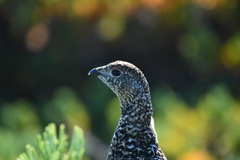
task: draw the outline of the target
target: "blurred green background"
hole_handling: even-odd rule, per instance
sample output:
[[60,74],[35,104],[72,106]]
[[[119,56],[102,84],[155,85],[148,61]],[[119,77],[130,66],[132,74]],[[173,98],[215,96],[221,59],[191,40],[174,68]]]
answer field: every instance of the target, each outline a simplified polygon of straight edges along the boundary
[[240,154],[240,0],[235,0],[0,0],[0,160],[12,160],[25,150],[25,145],[29,143],[36,146],[36,135],[43,132],[45,126],[53,121],[58,125],[64,123],[67,127],[68,133],[71,134],[73,125],[78,125],[84,130],[86,145],[85,160],[101,160],[105,159],[109,145],[120,115],[119,102],[115,95],[98,78],[86,76],[89,70],[116,60],[124,60],[132,63],[142,70],[149,82],[152,96],[155,124],[160,146],[169,160],[240,160]]

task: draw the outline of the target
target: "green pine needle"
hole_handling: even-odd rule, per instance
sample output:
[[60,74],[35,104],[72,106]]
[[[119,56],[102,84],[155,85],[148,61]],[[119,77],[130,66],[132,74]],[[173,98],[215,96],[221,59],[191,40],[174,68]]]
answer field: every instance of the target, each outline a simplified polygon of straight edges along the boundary
[[19,160],[79,160],[82,158],[84,151],[84,138],[83,132],[81,128],[77,126],[74,126],[73,131],[72,139],[71,140],[70,146],[68,149],[68,136],[65,131],[65,126],[62,124],[60,127],[58,138],[57,135],[56,126],[53,122],[46,127],[44,132],[42,136],[41,135],[37,135],[37,150],[32,146],[28,144],[27,146],[26,144],[26,152],[19,155],[20,156],[16,159]]

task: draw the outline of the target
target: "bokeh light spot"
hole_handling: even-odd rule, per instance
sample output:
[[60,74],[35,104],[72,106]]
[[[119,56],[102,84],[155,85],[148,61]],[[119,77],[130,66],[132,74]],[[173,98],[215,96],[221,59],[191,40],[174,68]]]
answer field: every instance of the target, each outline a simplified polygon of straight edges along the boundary
[[25,42],[26,48],[30,50],[31,51],[38,51],[44,48],[48,41],[49,37],[49,31],[48,27],[44,24],[38,24],[33,26],[28,30],[28,31],[25,38]]
[[178,43],[178,48],[181,54],[186,58],[192,58],[196,56],[199,52],[199,43],[197,39],[194,35],[190,34],[186,34],[182,36],[181,36]]
[[77,15],[78,14],[80,16],[85,17],[89,17],[93,16],[96,12],[98,8],[98,4],[97,0],[76,0],[74,1],[73,2],[73,9]]
[[238,35],[232,37],[223,47],[221,54],[221,60],[224,65],[229,68],[236,68],[240,67],[240,33],[236,34]]
[[219,137],[215,142],[214,146],[214,150],[217,155],[222,156],[226,155],[231,149],[232,145],[232,141],[230,137],[231,136],[225,135],[223,135]]
[[178,160],[211,160],[213,159],[209,153],[203,150],[195,150],[188,152],[184,154],[181,156],[180,157]]
[[137,8],[137,4],[133,1],[129,0],[116,0],[114,1],[106,1],[106,4],[108,12],[112,14],[112,15],[119,16],[126,16],[130,14],[128,13],[132,13],[132,11],[136,6]]
[[165,2],[165,0],[142,0],[143,5],[144,5],[155,8],[160,5],[163,5]]
[[198,4],[202,7],[206,9],[213,9],[217,6],[218,0],[197,0]]
[[156,26],[158,24],[159,16],[158,12],[156,10],[152,9],[151,10],[146,8],[142,8],[144,9],[140,9],[137,15],[138,20],[143,24],[145,25],[143,26],[149,27],[151,28]]
[[113,40],[119,37],[123,32],[124,28],[124,24],[122,20],[120,19],[106,18],[102,18],[104,19],[101,19],[97,25],[96,30],[98,35],[102,40],[109,41]]

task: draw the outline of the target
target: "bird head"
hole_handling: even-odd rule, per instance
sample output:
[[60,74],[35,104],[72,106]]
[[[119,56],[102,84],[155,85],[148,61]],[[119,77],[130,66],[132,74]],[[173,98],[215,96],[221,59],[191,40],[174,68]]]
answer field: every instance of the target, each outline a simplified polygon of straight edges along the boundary
[[150,97],[148,82],[147,81],[143,74],[137,67],[130,63],[122,61],[115,61],[104,66],[98,67],[91,70],[88,74],[90,75],[94,75],[96,76],[101,80],[116,94],[120,100],[120,102],[133,101],[140,98],[142,96],[146,94]]

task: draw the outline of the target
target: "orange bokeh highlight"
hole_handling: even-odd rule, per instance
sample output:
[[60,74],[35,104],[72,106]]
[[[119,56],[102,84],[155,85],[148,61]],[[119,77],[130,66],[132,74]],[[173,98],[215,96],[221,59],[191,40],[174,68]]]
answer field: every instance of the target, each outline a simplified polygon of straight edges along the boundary
[[72,7],[75,13],[80,16],[85,17],[92,17],[97,11],[99,7],[99,4],[97,0],[76,0],[74,1],[73,2]]
[[44,48],[48,41],[49,37],[49,31],[48,27],[44,24],[39,24],[32,26],[28,31],[25,37],[25,44],[27,49],[31,51],[35,51],[35,52],[40,50]]

